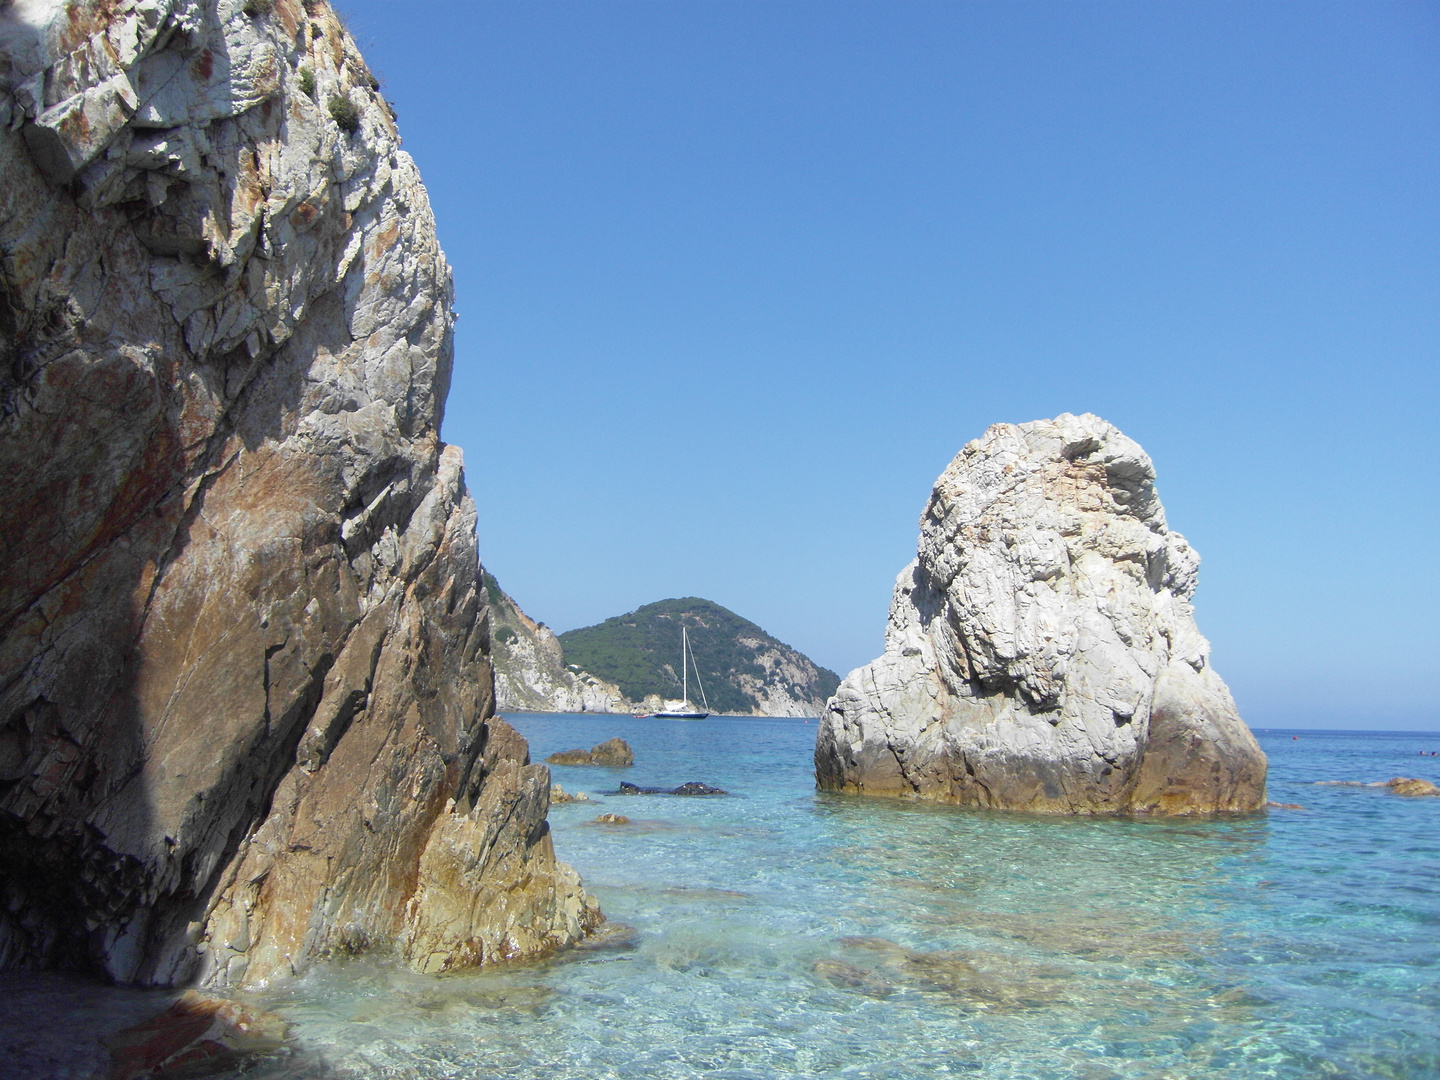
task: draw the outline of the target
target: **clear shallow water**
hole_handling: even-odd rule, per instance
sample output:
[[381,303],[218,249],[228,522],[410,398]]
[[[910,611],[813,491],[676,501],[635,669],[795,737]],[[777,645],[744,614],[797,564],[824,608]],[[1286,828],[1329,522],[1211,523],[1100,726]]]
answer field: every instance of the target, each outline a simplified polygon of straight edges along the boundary
[[[515,714],[509,718],[530,739],[533,757],[622,735],[636,751],[631,769],[553,768],[555,780],[598,800],[551,809],[557,852],[579,870],[611,919],[635,928],[629,944],[485,973],[426,979],[366,960],[324,968],[264,1000],[295,1022],[301,1043],[340,1075],[383,1078],[969,1077],[1181,1080],[1217,1077],[1440,1078],[1440,799],[1406,799],[1382,789],[1314,786],[1316,780],[1440,779],[1439,735],[1257,732],[1271,762],[1270,798],[1307,808],[1220,822],[1057,820],[816,794],[809,760],[815,727],[802,721],[718,718],[694,723],[613,717]],[[725,798],[602,797],[622,780],[668,788],[693,779],[728,789]],[[314,1057],[283,1066],[289,1076],[314,1075]],[[602,811],[630,816],[627,827],[592,824]]]

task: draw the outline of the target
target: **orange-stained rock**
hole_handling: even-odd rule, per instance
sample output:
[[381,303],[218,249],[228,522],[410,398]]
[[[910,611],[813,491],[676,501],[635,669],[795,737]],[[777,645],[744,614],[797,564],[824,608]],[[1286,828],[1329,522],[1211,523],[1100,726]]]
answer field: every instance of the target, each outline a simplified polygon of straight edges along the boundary
[[[122,983],[243,985],[298,971],[316,957],[379,947],[428,970],[549,949],[581,937],[599,916],[548,842],[546,770],[529,765],[525,741],[493,716],[488,636],[478,581],[474,508],[458,451],[438,439],[452,359],[452,284],[423,186],[355,45],[325,4],[280,0],[257,16],[182,0],[100,5],[64,0],[6,28],[9,96],[0,101],[0,586],[0,908],[0,964],[89,966]],[[340,130],[327,106],[342,97],[359,110],[356,131]]]

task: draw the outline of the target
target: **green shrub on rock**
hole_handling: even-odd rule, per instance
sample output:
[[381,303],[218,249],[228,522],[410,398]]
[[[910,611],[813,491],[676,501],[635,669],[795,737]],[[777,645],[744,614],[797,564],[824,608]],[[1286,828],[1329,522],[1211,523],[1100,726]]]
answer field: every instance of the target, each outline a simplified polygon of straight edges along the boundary
[[328,105],[329,115],[339,128],[348,134],[352,134],[358,130],[360,125],[360,112],[358,108],[347,96],[337,95],[330,98]]

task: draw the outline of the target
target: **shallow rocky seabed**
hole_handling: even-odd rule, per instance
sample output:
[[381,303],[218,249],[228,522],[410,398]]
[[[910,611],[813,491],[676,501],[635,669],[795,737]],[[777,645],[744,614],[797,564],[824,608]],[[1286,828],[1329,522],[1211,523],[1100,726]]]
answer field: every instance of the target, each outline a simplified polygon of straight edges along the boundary
[[[597,800],[552,808],[557,851],[580,871],[611,919],[635,928],[630,942],[484,973],[430,979],[369,959],[319,968],[297,983],[257,996],[295,1024],[296,1052],[246,1069],[249,1078],[330,1076],[377,1078],[833,1077],[1138,1078],[1418,1078],[1440,1076],[1440,799],[1409,799],[1380,788],[1313,786],[1313,781],[1414,775],[1440,780],[1439,735],[1257,732],[1271,763],[1270,798],[1308,808],[1219,821],[1047,819],[815,793],[809,759],[815,727],[802,721],[716,718],[698,723],[590,716],[513,714],[535,757],[619,735],[634,747],[637,765],[625,770],[555,767],[554,779]],[[701,780],[733,792],[725,797],[601,796],[624,779],[647,787]],[[124,1010],[90,1003],[79,1027]],[[592,824],[605,812],[625,814],[628,825]]]

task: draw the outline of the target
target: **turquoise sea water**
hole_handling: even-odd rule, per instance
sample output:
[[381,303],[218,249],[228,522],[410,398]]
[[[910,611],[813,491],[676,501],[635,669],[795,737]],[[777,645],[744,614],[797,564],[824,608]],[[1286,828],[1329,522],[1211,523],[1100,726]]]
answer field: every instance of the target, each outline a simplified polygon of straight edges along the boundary
[[[554,768],[555,780],[596,799],[551,810],[557,852],[576,866],[610,918],[634,929],[611,947],[491,972],[429,979],[366,960],[322,969],[266,1000],[296,1023],[301,1043],[340,1074],[369,1078],[636,1078],[943,1077],[1185,1080],[1216,1077],[1440,1078],[1440,799],[1408,799],[1379,788],[1316,786],[1314,780],[1383,780],[1399,774],[1440,780],[1440,735],[1258,732],[1271,763],[1270,798],[1306,807],[1223,821],[1059,820],[818,794],[811,773],[814,722],[726,717],[691,723],[614,717],[518,714],[509,718],[530,739],[533,757],[619,735],[635,748],[631,769]],[[668,788],[693,779],[728,789],[727,797],[602,796],[622,780]],[[630,825],[593,824],[600,812],[626,814]]]

